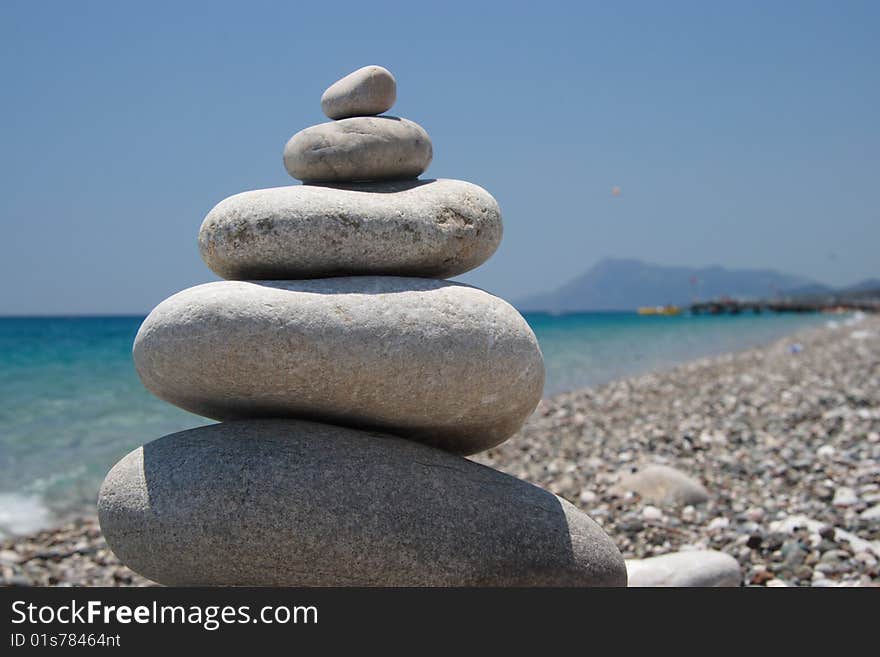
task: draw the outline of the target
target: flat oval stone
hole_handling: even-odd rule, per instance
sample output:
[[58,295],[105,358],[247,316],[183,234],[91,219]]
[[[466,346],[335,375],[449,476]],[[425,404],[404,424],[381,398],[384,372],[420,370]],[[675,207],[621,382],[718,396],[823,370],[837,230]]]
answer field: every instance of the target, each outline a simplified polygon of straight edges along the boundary
[[321,97],[321,108],[325,115],[332,119],[341,119],[350,117],[378,115],[389,110],[396,100],[396,81],[392,74],[384,67],[372,65],[363,67],[345,76],[330,86]]
[[212,425],[168,435],[131,452],[114,466],[102,485],[98,501],[99,523],[110,547],[127,566],[151,580],[168,585],[341,586],[626,586],[625,562],[610,538],[586,515],[553,494],[518,479],[454,455],[400,438],[308,422],[281,420],[257,420]]
[[668,466],[656,464],[651,464],[634,472],[624,474],[614,488],[618,493],[631,492],[637,493],[648,503],[668,506],[683,505],[696,505],[704,503],[710,498],[708,492],[701,483],[680,471]]
[[503,442],[521,426],[540,400],[544,377],[543,359],[535,335],[518,312],[506,302],[474,287],[433,279],[366,276],[301,281],[249,282],[223,281],[192,287],[165,300],[148,315],[134,340],[134,363],[144,385],[160,398],[192,412],[219,420],[267,417],[303,417],[351,426],[381,429],[459,453],[472,454]]
[[695,550],[672,553],[643,559],[626,560],[629,587],[739,587],[742,583],[742,574],[738,561],[729,554],[712,550]]
[[299,185],[244,192],[222,201],[204,218],[199,235],[199,247],[203,260],[216,273],[225,279],[299,279],[345,275],[377,274],[437,278],[450,278],[476,268],[494,253],[502,237],[501,211],[493,197],[479,186],[455,180],[358,183],[333,186]]
[[379,180],[416,178],[429,167],[433,154],[431,141],[425,130],[414,122],[398,117],[382,116],[349,118],[309,127],[295,134],[287,143],[284,150],[285,167],[292,177],[307,182],[355,182]]

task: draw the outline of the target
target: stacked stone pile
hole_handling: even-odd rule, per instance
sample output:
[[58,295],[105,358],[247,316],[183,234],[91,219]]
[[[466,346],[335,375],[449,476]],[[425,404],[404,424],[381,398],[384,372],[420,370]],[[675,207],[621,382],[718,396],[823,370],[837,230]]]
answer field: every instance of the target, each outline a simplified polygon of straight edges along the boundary
[[245,192],[222,201],[206,216],[199,234],[200,253],[210,268],[226,280],[190,288],[162,302],[143,323],[134,344],[134,362],[145,386],[162,399],[221,423],[165,436],[126,455],[108,474],[98,498],[100,525],[111,548],[130,568],[156,582],[176,585],[625,585],[625,565],[615,545],[589,517],[551,493],[462,457],[502,443],[519,429],[541,398],[545,369],[535,336],[514,307],[482,290],[444,280],[477,267],[494,253],[503,234],[499,206],[486,190],[464,181],[417,179],[430,165],[433,144],[422,126],[406,119],[380,115],[396,100],[396,81],[386,69],[370,65],[333,84],[322,97],[322,109],[332,121],[302,130],[291,138],[284,151],[285,167],[302,185]]

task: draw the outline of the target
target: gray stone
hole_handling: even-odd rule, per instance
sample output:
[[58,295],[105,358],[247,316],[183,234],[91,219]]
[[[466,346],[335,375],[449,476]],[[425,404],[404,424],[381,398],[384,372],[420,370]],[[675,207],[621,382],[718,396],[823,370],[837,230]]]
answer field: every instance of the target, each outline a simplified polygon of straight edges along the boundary
[[222,201],[206,216],[199,234],[199,247],[203,259],[214,272],[226,279],[297,279],[344,275],[377,274],[445,278],[462,274],[484,263],[496,249],[502,237],[501,211],[493,197],[479,186],[456,180],[366,182],[330,186],[300,185],[244,192]]
[[432,279],[364,276],[303,281],[247,282],[223,281],[193,287],[164,300],[144,321],[134,341],[134,362],[143,383],[159,397],[192,412],[220,420],[266,417],[302,417],[351,426],[382,429],[456,452],[471,454],[501,443],[520,427],[540,400],[544,377],[543,361],[536,338],[524,319],[505,301],[470,286]]
[[321,97],[321,109],[330,119],[342,119],[350,117],[378,115],[389,110],[396,100],[396,81],[392,74],[384,67],[372,65],[363,67],[345,76],[330,86]]
[[257,420],[212,425],[165,436],[126,455],[108,474],[99,493],[98,507],[101,528],[112,550],[129,568],[165,585],[397,586],[625,586],[626,576],[623,559],[609,537],[587,516],[559,497],[518,479],[445,452],[399,438],[303,421]]
[[864,510],[860,514],[860,518],[869,521],[873,521],[880,520],[880,504],[879,504]]
[[854,489],[849,487],[838,487],[835,491],[832,501],[832,506],[840,506],[842,507],[853,506],[859,503],[859,499]]
[[624,474],[614,488],[615,492],[634,492],[639,494],[644,500],[653,504],[670,506],[677,505],[694,505],[706,502],[709,498],[708,491],[697,481],[673,468],[662,465],[649,465],[634,472]]
[[629,587],[739,587],[743,581],[739,564],[735,558],[725,553],[711,550],[684,551],[643,559],[626,560]]
[[305,182],[351,182],[416,178],[428,168],[433,156],[431,140],[425,130],[414,122],[398,117],[382,116],[378,117],[356,117],[321,124],[304,129],[290,139],[284,149],[284,163],[291,176]]

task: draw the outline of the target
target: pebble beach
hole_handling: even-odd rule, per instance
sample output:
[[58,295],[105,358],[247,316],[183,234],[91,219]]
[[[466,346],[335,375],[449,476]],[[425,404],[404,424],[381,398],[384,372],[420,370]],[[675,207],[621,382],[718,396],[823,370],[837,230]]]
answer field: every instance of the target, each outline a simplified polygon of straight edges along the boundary
[[[479,457],[483,462],[534,482],[577,504],[604,528],[627,559],[652,557],[682,550],[718,550],[738,560],[743,584],[771,586],[877,585],[880,532],[880,318],[868,317],[800,332],[761,348],[691,362],[675,368],[545,399],[519,434],[501,447]],[[708,494],[704,504],[660,505],[619,489],[620,477],[651,463],[671,466],[700,482]]]
[[[759,348],[690,362],[670,369],[545,398],[523,428],[505,444],[470,458],[553,491],[583,510],[605,530],[627,560],[710,550],[730,555],[738,564],[742,586],[877,586],[880,579],[880,317],[830,319],[824,327],[807,329]],[[120,564],[105,544],[94,516],[82,516],[52,530],[6,539],[0,546],[0,579],[5,585],[123,586],[152,584]],[[627,477],[653,465],[670,466],[706,493],[692,503],[627,490]]]

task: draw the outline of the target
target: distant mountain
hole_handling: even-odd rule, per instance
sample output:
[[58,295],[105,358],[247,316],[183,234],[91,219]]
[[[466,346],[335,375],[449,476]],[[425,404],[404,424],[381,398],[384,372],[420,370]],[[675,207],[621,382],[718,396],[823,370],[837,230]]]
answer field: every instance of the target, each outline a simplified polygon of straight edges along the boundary
[[826,285],[816,284],[785,290],[784,296],[791,298],[797,298],[811,300],[829,301],[835,299],[839,301],[852,301],[862,299],[880,299],[880,279],[867,279],[858,283],[840,288],[834,288]]
[[801,286],[784,290],[784,296],[789,297],[827,297],[832,296],[838,291],[834,288],[820,283],[816,283],[803,286]]
[[839,290],[840,293],[847,294],[858,294],[866,292],[871,293],[876,293],[880,288],[880,279],[868,279],[846,287]]
[[790,290],[811,289],[816,293],[825,286],[805,278],[781,273],[773,270],[732,270],[717,266],[697,268],[655,265],[632,259],[604,259],[582,275],[552,291],[520,299],[514,304],[521,310],[539,310],[555,312],[568,312],[594,310],[631,310],[642,306],[671,305],[686,305],[696,300],[708,300],[725,296],[739,299],[787,296]]

